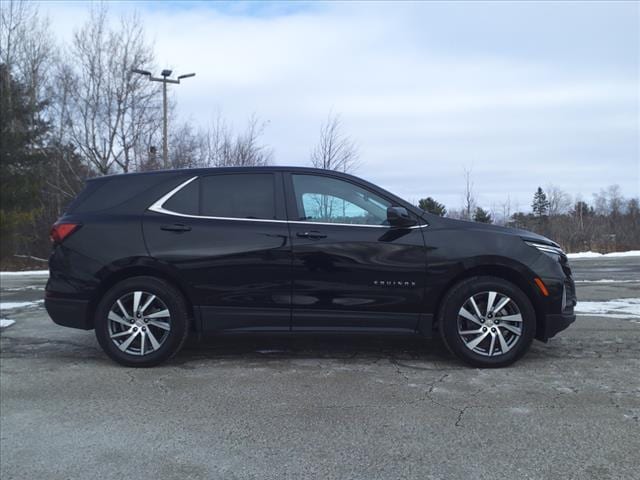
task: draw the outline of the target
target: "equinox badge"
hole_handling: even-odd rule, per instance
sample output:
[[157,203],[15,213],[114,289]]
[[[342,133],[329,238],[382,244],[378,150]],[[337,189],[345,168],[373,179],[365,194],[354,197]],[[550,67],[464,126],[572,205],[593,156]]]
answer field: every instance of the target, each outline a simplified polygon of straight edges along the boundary
[[386,287],[391,287],[410,288],[416,286],[416,282],[412,281],[387,280],[386,280],[374,280],[372,285]]

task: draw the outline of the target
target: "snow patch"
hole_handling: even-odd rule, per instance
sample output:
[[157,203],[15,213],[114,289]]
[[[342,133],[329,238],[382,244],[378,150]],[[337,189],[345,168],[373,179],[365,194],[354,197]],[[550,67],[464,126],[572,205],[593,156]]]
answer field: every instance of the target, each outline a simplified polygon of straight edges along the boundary
[[587,252],[567,253],[567,257],[571,259],[593,258],[598,258],[604,255],[596,252],[588,251]]
[[531,413],[531,411],[529,408],[525,407],[510,407],[509,410],[510,412],[518,414],[523,414],[525,415]]
[[604,283],[608,284],[613,283],[639,283],[640,279],[636,280],[622,280],[604,279],[600,279],[598,280],[575,280],[575,283]]
[[605,254],[604,255],[604,256],[611,257],[636,257],[640,256],[640,250],[631,250],[633,251],[619,252],[613,252]]
[[0,328],[6,328],[14,324],[16,322],[13,320],[1,318],[0,319]]
[[49,270],[32,270],[28,271],[6,271],[0,272],[0,275],[5,276],[24,276],[39,275],[37,276],[49,275]]
[[574,253],[568,253],[567,257],[571,259],[599,258],[604,257],[608,258],[623,257],[640,257],[640,250],[631,250],[633,251],[617,252],[608,253],[604,254],[600,253],[591,251]]
[[608,301],[586,301],[580,302],[576,305],[575,310],[577,313],[609,316],[619,318],[640,317],[640,298],[627,298],[623,299],[616,299]]
[[43,303],[45,300],[36,300],[38,301],[26,302],[0,302],[0,310],[11,310],[15,309],[24,308],[37,305]]
[[26,291],[44,291],[46,287],[42,286],[33,286],[28,286],[20,287],[16,287],[1,289],[4,291],[8,292],[17,291],[21,292]]

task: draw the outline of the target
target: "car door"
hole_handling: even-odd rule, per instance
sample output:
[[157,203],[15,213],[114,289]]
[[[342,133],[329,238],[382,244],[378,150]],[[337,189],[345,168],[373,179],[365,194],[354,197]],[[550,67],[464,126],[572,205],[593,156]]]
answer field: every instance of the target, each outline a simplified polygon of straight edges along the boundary
[[404,228],[389,227],[386,217],[387,207],[394,206],[392,200],[346,177],[328,174],[290,173],[284,174],[293,251],[292,330],[344,330],[359,329],[382,330],[415,330],[418,326],[425,285],[426,259],[422,229],[425,223],[416,217],[416,225]]
[[281,174],[276,172],[258,173],[224,173],[194,177],[153,205],[144,217],[143,226],[146,243],[152,257],[169,266],[189,289],[192,301],[200,315],[202,329],[206,331],[225,330],[290,330],[291,250],[288,227],[285,216]]

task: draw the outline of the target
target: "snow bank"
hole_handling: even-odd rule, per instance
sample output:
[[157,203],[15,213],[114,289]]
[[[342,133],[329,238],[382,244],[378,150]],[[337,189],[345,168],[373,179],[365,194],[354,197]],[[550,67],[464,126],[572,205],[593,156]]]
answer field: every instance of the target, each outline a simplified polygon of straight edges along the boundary
[[624,283],[640,283],[640,279],[636,280],[625,280],[603,279],[599,279],[597,280],[575,280],[575,283],[601,283],[605,284]]
[[0,275],[5,276],[22,276],[39,275],[37,276],[49,275],[49,270],[30,270],[26,271],[4,271],[0,272]]
[[575,308],[576,313],[600,315],[619,316],[627,318],[636,316],[640,317],[640,298],[626,298],[622,299],[616,299],[608,301],[579,301]]
[[633,251],[619,252],[614,252],[606,254],[605,255],[605,256],[610,257],[636,257],[640,256],[640,250],[631,250]]
[[38,301],[24,302],[0,302],[0,310],[9,310],[28,307],[33,306],[40,304],[44,302],[44,300],[36,300]]
[[619,252],[615,252],[604,254],[596,252],[589,251],[585,252],[572,253],[568,253],[567,257],[571,259],[597,258],[604,258],[627,257],[640,257],[640,250],[631,250],[633,251]]
[[0,328],[5,328],[10,326],[14,324],[16,322],[13,320],[1,318],[0,319]]
[[596,258],[601,257],[604,255],[596,252],[588,251],[587,252],[569,253],[567,255],[568,258],[572,259],[591,258]]

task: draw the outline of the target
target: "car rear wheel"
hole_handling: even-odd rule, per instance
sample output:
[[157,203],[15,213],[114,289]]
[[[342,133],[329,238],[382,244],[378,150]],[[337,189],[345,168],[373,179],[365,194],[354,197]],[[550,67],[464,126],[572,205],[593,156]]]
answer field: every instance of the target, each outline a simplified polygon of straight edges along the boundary
[[443,301],[438,320],[441,337],[449,350],[465,362],[478,367],[502,367],[512,364],[527,351],[535,335],[536,322],[534,310],[529,299],[516,285],[500,278],[484,276],[466,279],[452,287]]
[[154,366],[172,357],[180,350],[188,334],[189,317],[184,299],[179,291],[166,282],[154,277],[141,276],[128,279],[117,284],[106,293],[100,302],[96,311],[95,326],[96,336],[101,346],[108,356],[122,365],[136,367],[147,367]]

